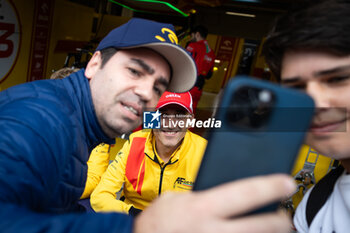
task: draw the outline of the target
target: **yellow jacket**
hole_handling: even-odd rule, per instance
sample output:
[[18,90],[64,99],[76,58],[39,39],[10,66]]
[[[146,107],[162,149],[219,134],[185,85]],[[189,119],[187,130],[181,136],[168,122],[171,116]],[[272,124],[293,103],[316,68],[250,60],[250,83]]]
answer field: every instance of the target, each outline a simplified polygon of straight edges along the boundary
[[102,143],[95,147],[92,151],[89,158],[88,163],[87,161],[88,169],[87,178],[85,188],[83,193],[80,199],[84,199],[89,197],[92,192],[100,181],[102,175],[106,170],[108,166],[109,162],[109,158],[110,156],[109,154],[110,146],[111,145]]
[[[117,155],[115,160],[109,165],[100,182],[94,191],[91,196],[91,205],[95,211],[101,211],[105,212],[114,211],[129,213],[131,207],[143,210],[153,200],[159,195],[167,191],[172,191],[179,192],[191,190],[207,143],[205,139],[189,131],[187,131],[183,141],[179,147],[172,155],[169,161],[165,164],[156,152],[154,136],[152,131],[141,130],[131,135],[129,140]],[[122,201],[116,199],[116,194],[123,186],[123,190],[121,196]]]

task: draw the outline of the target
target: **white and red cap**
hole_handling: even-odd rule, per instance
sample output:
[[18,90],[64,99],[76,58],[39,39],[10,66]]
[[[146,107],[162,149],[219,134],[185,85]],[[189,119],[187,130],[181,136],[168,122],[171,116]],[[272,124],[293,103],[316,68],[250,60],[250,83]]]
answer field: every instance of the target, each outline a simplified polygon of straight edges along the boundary
[[159,109],[167,105],[172,104],[176,104],[181,106],[187,110],[190,114],[193,114],[193,106],[192,97],[190,93],[191,92],[177,93],[165,91],[159,100],[158,105],[157,103],[156,109]]

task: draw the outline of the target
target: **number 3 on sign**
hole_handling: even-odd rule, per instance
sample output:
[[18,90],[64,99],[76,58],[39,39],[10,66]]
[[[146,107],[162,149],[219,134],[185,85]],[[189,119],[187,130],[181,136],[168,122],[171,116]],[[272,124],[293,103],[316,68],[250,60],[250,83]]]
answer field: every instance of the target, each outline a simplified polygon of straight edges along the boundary
[[15,25],[13,24],[6,23],[0,22],[0,31],[6,31],[0,37],[0,58],[5,58],[9,57],[12,53],[13,51],[14,45],[12,41],[8,39],[15,31]]

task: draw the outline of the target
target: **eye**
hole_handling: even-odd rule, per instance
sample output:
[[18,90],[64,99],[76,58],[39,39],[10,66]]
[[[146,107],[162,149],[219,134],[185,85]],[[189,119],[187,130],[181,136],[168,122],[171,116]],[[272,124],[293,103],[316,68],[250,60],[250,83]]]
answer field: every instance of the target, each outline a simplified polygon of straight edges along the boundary
[[134,76],[140,77],[141,76],[141,72],[133,68],[130,67],[126,68],[128,69],[130,73]]
[[155,93],[159,96],[161,96],[163,92],[162,91],[161,89],[155,86],[154,88],[153,88]]
[[300,90],[304,90],[306,87],[306,85],[302,83],[298,83],[294,84],[290,84],[285,86],[287,87]]
[[165,91],[166,90],[166,86],[161,83],[157,82],[154,84],[154,85],[153,89],[156,94],[160,97]]
[[328,79],[325,81],[329,84],[335,84],[340,83],[344,81],[349,80],[350,76],[349,75],[345,75],[343,76],[335,76]]

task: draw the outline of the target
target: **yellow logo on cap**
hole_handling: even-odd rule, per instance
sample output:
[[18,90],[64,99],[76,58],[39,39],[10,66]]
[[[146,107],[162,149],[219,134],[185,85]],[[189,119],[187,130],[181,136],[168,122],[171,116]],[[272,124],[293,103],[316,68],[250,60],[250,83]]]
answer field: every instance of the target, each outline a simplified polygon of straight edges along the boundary
[[[178,44],[178,39],[175,33],[171,30],[167,28],[162,28],[161,32],[163,33],[161,34],[165,34],[168,33],[168,37],[171,42],[177,44]],[[156,35],[155,38],[161,41],[165,41],[165,40],[162,36]]]

